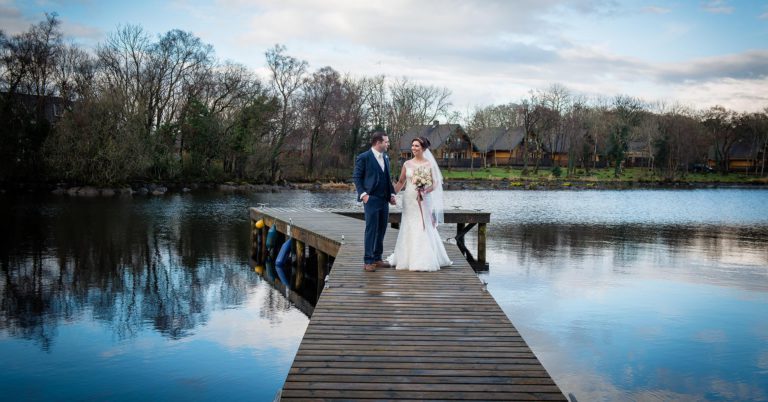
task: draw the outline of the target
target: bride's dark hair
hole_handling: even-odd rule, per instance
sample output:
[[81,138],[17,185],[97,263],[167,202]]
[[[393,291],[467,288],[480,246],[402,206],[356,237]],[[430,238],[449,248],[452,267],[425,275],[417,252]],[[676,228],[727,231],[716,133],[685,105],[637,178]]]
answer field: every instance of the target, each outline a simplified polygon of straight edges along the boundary
[[428,149],[430,146],[431,145],[429,140],[425,137],[424,136],[420,136],[413,139],[412,142],[417,140],[423,149]]

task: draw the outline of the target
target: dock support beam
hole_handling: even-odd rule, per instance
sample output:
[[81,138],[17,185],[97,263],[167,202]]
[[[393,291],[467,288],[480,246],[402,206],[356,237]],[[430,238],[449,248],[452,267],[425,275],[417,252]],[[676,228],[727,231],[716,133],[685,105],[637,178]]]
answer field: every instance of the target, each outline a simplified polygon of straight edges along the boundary
[[318,299],[325,285],[325,278],[327,274],[326,270],[327,268],[328,255],[324,252],[317,250],[317,291]]
[[482,263],[486,262],[486,223],[478,223],[478,237],[477,241],[478,253],[478,262]]
[[296,275],[294,281],[294,290],[300,290],[303,284],[304,274],[305,252],[305,244],[297,239],[295,242],[295,250],[297,259],[296,264]]

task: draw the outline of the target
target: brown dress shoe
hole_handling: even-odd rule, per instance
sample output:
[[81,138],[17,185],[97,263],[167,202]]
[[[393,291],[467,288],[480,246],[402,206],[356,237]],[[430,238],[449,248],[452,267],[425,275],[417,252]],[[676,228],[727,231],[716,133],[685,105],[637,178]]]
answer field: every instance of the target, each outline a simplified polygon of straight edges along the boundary
[[391,264],[387,261],[385,260],[381,260],[374,263],[375,267],[378,268],[390,268],[391,266]]
[[374,264],[364,264],[364,271],[367,272],[375,272],[376,270],[376,265]]

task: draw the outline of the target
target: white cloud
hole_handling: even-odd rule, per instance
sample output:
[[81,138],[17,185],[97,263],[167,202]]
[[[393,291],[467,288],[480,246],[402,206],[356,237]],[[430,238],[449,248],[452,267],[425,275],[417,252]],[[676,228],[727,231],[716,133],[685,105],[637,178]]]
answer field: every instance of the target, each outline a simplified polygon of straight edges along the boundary
[[105,37],[105,32],[101,29],[93,26],[85,25],[70,21],[66,19],[62,19],[61,27],[65,37],[83,39],[90,42],[95,43],[101,40]]
[[751,80],[765,78],[768,74],[768,50],[756,50],[738,54],[713,57],[689,61],[661,67],[658,75],[660,79],[677,82],[697,81],[726,78]]
[[200,340],[206,340],[220,344],[230,349],[248,348],[258,351],[269,349],[277,349],[285,351],[295,350],[310,320],[295,308],[273,311],[274,317],[255,316],[254,311],[263,311],[271,309],[264,304],[269,298],[268,293],[272,293],[273,297],[282,298],[276,291],[263,282],[250,296],[246,304],[237,309],[229,309],[218,311],[212,315],[208,324],[195,329],[195,335],[184,339],[184,343]]
[[768,105],[768,91],[764,90],[768,87],[768,77],[760,80],[749,81],[745,80],[723,79],[699,83],[680,84],[672,87],[670,91],[670,99],[676,99],[686,104],[695,105],[699,108],[707,108],[718,105],[740,111],[754,112],[762,110]]
[[7,34],[11,35],[20,33],[28,29],[31,22],[22,16],[22,14],[19,9],[15,6],[14,2],[9,0],[2,0],[0,3],[0,25],[0,29]]
[[[266,78],[264,52],[277,43],[285,44],[289,55],[309,61],[311,71],[325,66],[357,76],[386,75],[390,77],[407,77],[423,84],[449,88],[453,93],[452,102],[458,111],[470,106],[519,101],[531,89],[545,88],[556,81],[577,92],[611,97],[618,94],[675,100],[674,95],[683,94],[688,98],[720,99],[720,104],[749,104],[762,98],[768,63],[765,47],[758,44],[749,47],[738,33],[725,31],[715,40],[703,39],[699,22],[694,15],[681,16],[678,10],[651,4],[644,8],[609,0],[525,0],[512,2],[504,0],[373,0],[364,2],[348,0],[309,1],[303,0],[222,0],[206,1],[175,0],[167,6],[175,20],[163,25],[190,31],[214,46],[219,57],[245,64]],[[68,36],[76,36],[86,46],[92,46],[115,26],[102,27],[95,21],[78,20],[64,11],[62,27]],[[0,0],[0,10],[6,5],[7,20],[25,29],[29,26],[10,0]],[[735,45],[729,56],[713,44],[722,38]],[[699,5],[711,10],[730,7],[726,2],[706,2]],[[702,88],[731,89],[736,93],[703,93]],[[684,54],[690,48],[689,54],[710,56],[692,59]],[[646,25],[650,21],[660,23],[649,32]],[[661,63],[662,57],[676,63]],[[695,90],[687,93],[695,81]]]
[[649,6],[642,8],[643,12],[651,14],[667,14],[671,12],[671,9],[657,6]]
[[732,14],[734,10],[734,7],[728,5],[727,1],[723,0],[712,0],[705,2],[701,7],[707,12],[715,14]]

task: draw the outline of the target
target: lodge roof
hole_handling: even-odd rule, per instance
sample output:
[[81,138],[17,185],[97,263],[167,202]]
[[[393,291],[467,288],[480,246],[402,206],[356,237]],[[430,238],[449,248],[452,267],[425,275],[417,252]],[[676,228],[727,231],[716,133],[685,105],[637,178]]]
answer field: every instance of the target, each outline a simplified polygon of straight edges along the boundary
[[427,125],[417,125],[410,128],[400,137],[398,148],[401,152],[406,152],[410,151],[412,139],[419,137],[426,137],[430,142],[430,148],[433,150],[440,148],[445,141],[447,139],[456,131],[463,131],[459,124],[440,124],[436,120],[433,124]]
[[511,150],[518,146],[522,141],[524,137],[524,130],[520,127],[510,129],[503,127],[490,127],[478,131],[472,136],[472,140],[475,150],[485,152],[500,150]]

